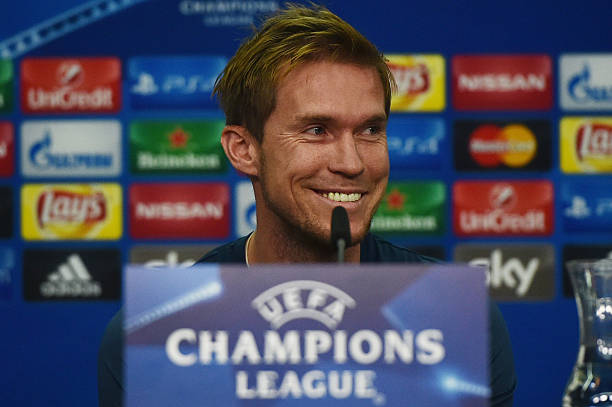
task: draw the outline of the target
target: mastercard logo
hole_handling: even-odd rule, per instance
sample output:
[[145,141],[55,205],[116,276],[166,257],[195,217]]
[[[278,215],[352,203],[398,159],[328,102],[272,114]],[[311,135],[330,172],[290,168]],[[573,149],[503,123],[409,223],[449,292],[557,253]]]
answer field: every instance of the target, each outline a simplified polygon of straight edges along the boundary
[[511,124],[503,127],[493,124],[481,125],[470,135],[469,146],[469,152],[473,160],[483,167],[492,168],[503,164],[509,167],[516,168],[524,166],[532,161],[537,151],[537,141],[532,131],[524,125],[520,124]]

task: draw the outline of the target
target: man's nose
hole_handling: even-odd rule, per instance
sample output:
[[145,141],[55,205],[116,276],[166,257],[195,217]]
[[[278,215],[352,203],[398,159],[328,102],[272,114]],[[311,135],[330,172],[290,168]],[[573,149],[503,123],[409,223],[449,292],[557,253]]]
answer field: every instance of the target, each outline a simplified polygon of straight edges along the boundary
[[340,173],[346,176],[353,177],[360,175],[365,169],[361,153],[360,153],[357,142],[353,135],[347,132],[336,137],[332,144],[333,152],[332,156],[330,157],[329,168],[331,172]]

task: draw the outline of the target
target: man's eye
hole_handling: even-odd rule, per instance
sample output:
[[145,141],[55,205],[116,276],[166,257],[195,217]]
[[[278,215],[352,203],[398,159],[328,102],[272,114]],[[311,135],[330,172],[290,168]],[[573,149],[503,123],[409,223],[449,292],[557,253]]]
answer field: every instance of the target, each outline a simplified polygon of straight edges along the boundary
[[369,135],[378,135],[382,131],[381,127],[377,126],[370,126],[365,129],[364,134]]
[[306,130],[306,133],[319,136],[325,134],[325,130],[323,127],[317,126],[315,127],[313,127]]

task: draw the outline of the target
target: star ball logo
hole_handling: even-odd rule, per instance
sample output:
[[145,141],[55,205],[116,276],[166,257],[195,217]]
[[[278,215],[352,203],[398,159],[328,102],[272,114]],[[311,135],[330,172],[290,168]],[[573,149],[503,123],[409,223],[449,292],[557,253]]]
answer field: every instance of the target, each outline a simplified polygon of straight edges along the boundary
[[[256,339],[256,333],[248,330],[241,330],[236,338],[230,338],[231,332],[224,330],[212,331],[206,330],[197,332],[188,328],[175,329],[167,338],[165,348],[168,359],[175,365],[184,367],[213,364],[218,365],[230,364],[237,367],[235,374],[235,396],[242,400],[267,399],[320,399],[326,397],[337,400],[348,399],[370,399],[377,404],[385,404],[385,395],[378,392],[375,381],[376,373],[371,369],[343,370],[316,368],[304,371],[303,367],[332,360],[334,364],[371,365],[376,363],[393,364],[397,363],[408,364],[434,365],[440,363],[446,356],[442,331],[438,329],[426,329],[416,332],[409,330],[398,331],[390,329],[380,332],[369,329],[361,329],[351,332],[344,330],[331,330],[340,326],[344,313],[357,308],[357,303],[349,294],[329,284],[311,280],[295,280],[282,283],[265,290],[251,301],[251,305],[272,329],[264,331],[262,340]],[[327,329],[283,330],[282,334],[278,330],[286,324],[304,319],[318,322]],[[282,373],[274,369],[256,371],[240,365],[256,366],[264,364],[271,368],[282,364]],[[197,349],[188,354],[186,349]]]

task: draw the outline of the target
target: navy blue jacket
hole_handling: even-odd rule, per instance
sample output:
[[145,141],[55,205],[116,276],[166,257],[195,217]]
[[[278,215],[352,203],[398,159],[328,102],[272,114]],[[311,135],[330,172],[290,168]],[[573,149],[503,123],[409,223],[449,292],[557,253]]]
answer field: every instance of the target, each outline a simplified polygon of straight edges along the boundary
[[[512,351],[508,333],[504,320],[498,308],[494,303],[490,302],[489,318],[490,350],[489,358],[491,395],[490,402],[490,407],[511,407],[516,386],[516,379]],[[98,386],[100,407],[121,407],[124,392],[123,373],[124,363],[122,355],[123,338],[122,333],[122,310],[111,321],[108,326],[101,345],[98,362]],[[360,259],[362,263],[416,263],[437,262],[437,260],[420,255],[410,250],[396,246],[372,234],[368,234],[361,243]],[[200,259],[197,263],[246,263],[245,256],[245,246],[248,235],[213,250]]]

